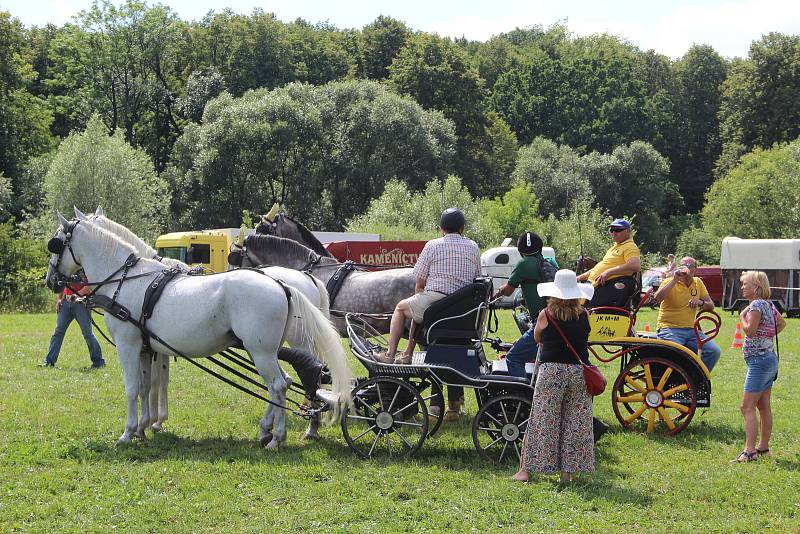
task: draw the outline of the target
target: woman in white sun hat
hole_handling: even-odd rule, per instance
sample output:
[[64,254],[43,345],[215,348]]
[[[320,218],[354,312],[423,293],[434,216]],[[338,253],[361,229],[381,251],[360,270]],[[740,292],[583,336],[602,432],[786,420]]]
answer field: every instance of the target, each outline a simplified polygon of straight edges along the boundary
[[592,298],[594,290],[591,284],[578,283],[574,271],[563,269],[556,273],[554,282],[539,284],[538,291],[541,296],[549,297],[547,307],[539,313],[534,330],[534,337],[540,345],[538,371],[530,416],[525,437],[520,467],[513,479],[527,482],[530,473],[552,474],[560,471],[560,482],[569,483],[574,472],[592,472],[595,467],[592,421],[592,401],[585,384],[582,366],[551,321],[555,321],[583,362],[588,364],[588,338],[590,330],[588,315],[581,303]]

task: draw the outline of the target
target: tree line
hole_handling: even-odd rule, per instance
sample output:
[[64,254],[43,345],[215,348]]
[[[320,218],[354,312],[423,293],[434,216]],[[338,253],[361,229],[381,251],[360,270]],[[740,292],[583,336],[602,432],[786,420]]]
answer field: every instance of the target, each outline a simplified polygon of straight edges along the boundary
[[161,231],[239,225],[243,209],[257,214],[277,200],[312,227],[336,230],[370,221],[388,228],[394,215],[368,215],[372,206],[391,205],[398,197],[386,184],[401,184],[409,198],[426,192],[436,182],[441,192],[452,177],[474,201],[480,200],[485,240],[515,224],[501,222],[522,198],[526,199],[517,216],[541,221],[601,220],[605,216],[636,216],[637,238],[649,252],[687,250],[714,262],[716,243],[728,232],[763,234],[764,226],[733,223],[747,218],[740,205],[728,205],[747,181],[751,193],[759,173],[773,178],[746,207],[768,212],[779,235],[796,233],[789,196],[770,193],[795,166],[800,125],[800,36],[771,33],[752,43],[747,58],[724,59],[709,45],[696,45],[674,60],[609,34],[576,37],[563,26],[517,28],[482,42],[445,38],[411,29],[403,22],[383,15],[359,30],[297,20],[287,24],[258,9],[245,16],[226,9],[197,21],[182,21],[168,6],[130,0],[118,7],[99,1],[65,25],[26,28],[9,12],[0,12],[0,218],[8,224],[8,235],[37,235],[54,210],[102,203],[109,213],[151,239]]

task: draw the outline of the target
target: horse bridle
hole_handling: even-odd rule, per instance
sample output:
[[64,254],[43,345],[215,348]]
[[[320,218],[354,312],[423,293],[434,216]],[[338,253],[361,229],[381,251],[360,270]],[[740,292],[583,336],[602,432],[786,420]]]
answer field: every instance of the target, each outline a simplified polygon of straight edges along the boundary
[[64,239],[55,236],[48,241],[47,246],[47,250],[53,254],[58,255],[55,263],[48,262],[48,265],[53,268],[54,273],[48,282],[52,282],[53,287],[68,285],[81,282],[81,277],[76,273],[70,276],[60,272],[59,268],[65,250],[69,250],[74,263],[79,266],[81,265],[76,259],[70,242],[75,228],[81,220],[74,219],[69,222],[68,226],[64,230]]

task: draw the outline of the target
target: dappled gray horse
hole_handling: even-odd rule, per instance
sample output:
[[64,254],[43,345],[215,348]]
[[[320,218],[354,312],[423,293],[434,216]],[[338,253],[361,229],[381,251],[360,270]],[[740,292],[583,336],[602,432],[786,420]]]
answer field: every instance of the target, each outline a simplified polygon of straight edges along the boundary
[[[378,271],[366,271],[356,270],[345,277],[340,289],[330,304],[331,315],[337,328],[342,336],[347,336],[345,321],[343,317],[345,313],[384,314],[385,318],[374,318],[367,321],[381,333],[388,333],[390,316],[398,302],[414,294],[415,290],[415,278],[411,267]],[[247,237],[243,246],[232,254],[233,264],[243,267],[253,267],[261,265],[277,265],[310,272],[325,283],[328,284],[343,264],[333,258],[323,257],[306,247],[292,240],[266,235],[255,234]]]

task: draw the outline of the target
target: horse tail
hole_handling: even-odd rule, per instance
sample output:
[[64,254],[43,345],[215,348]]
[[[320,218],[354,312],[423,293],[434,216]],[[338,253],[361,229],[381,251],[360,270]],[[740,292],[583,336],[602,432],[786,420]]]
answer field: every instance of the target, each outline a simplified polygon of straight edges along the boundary
[[339,334],[329,319],[298,290],[290,286],[286,286],[291,294],[289,314],[291,319],[299,321],[302,331],[313,343],[316,355],[328,366],[331,372],[333,383],[333,392],[338,395],[339,402],[333,411],[334,418],[338,413],[340,408],[350,401],[350,394],[354,377],[348,363],[347,358],[342,346]]
[[316,277],[312,275],[309,275],[319,292],[320,298],[320,304],[319,308],[327,319],[330,319],[330,301],[329,294],[325,285]]

